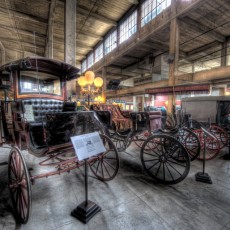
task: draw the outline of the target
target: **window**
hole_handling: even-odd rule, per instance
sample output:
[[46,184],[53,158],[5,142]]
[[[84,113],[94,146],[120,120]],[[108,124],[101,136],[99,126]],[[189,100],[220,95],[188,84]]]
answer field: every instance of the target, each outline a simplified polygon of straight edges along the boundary
[[116,30],[110,34],[105,40],[105,54],[107,54],[117,47],[117,30]]
[[103,42],[102,44],[98,46],[95,50],[95,63],[99,61],[99,60],[103,58]]
[[87,69],[88,68],[90,68],[94,63],[94,54],[93,53],[89,55],[87,59],[88,63]]
[[141,26],[143,26],[153,19],[165,9],[171,5],[171,0],[147,0],[142,4],[141,9],[141,16],[142,14],[141,22]]
[[47,73],[39,72],[39,73],[32,71],[22,71],[20,72],[19,83],[19,93],[22,94],[37,94],[37,93],[53,95],[62,95],[61,88],[61,82],[59,77]]
[[120,44],[126,40],[131,36],[137,31],[137,11],[134,11],[120,26],[120,35],[119,42]]
[[86,58],[83,62],[82,60],[81,69],[82,74],[84,71],[85,73],[86,68],[87,70],[87,64],[86,66],[87,62],[86,64]]

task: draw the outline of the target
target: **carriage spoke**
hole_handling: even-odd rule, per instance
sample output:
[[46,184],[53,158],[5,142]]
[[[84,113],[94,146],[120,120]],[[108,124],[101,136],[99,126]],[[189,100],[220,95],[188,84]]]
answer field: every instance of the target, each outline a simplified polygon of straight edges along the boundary
[[182,175],[177,169],[168,162],[167,162],[171,168],[173,168],[178,174]]

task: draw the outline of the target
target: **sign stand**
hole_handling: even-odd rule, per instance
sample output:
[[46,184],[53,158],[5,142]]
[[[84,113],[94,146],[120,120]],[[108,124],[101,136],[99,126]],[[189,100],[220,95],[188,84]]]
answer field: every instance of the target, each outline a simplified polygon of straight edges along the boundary
[[212,182],[211,177],[207,174],[209,173],[205,173],[205,169],[206,153],[206,138],[208,134],[208,132],[202,127],[200,128],[203,130],[204,136],[204,144],[203,159],[203,171],[201,172],[197,172],[195,175],[196,181],[212,184]]
[[88,199],[88,166],[86,158],[84,161],[85,161],[85,201],[84,201],[75,208],[71,213],[71,215],[75,217],[84,223],[87,223],[94,215],[100,211],[101,211],[101,209],[98,205],[93,202],[89,200]]
[[96,204],[88,199],[88,166],[87,159],[88,159],[92,156],[105,152],[106,150],[98,132],[93,132],[95,133],[90,133],[71,137],[71,139],[79,161],[84,160],[85,170],[85,201],[84,201],[75,208],[71,213],[71,215],[75,217],[84,223],[87,223],[94,215],[100,211],[101,211],[101,208]]

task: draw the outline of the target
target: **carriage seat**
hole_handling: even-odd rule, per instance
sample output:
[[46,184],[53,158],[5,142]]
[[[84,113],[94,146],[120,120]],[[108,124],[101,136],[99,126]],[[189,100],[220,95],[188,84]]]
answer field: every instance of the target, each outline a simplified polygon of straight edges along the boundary
[[148,111],[150,123],[151,132],[152,131],[156,130],[161,129],[162,125],[162,119],[161,121],[162,116],[162,112],[160,111],[150,111],[149,113]]
[[21,135],[20,134],[29,132],[29,140],[33,147],[37,149],[41,149],[45,147],[46,147],[46,143],[44,142],[43,133],[44,128],[46,125],[45,118],[46,120],[46,114],[49,113],[62,112],[64,107],[63,104],[66,103],[60,100],[50,99],[46,99],[40,98],[42,99],[25,99],[19,100],[13,103],[12,106],[12,111],[17,117],[16,122],[17,120],[21,120],[26,124],[23,129],[19,130],[16,130],[19,132],[19,136]]

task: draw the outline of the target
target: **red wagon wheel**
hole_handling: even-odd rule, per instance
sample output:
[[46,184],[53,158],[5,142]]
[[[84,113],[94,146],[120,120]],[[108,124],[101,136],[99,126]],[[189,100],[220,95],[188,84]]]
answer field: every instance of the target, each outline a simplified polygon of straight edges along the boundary
[[29,174],[26,165],[23,155],[17,147],[13,147],[11,150],[9,157],[8,172],[9,188],[11,196],[13,207],[15,211],[16,217],[20,223],[26,223],[28,220],[30,215],[31,207],[31,187]]
[[216,125],[211,125],[210,132],[211,130],[212,134],[214,134],[219,141],[220,143],[220,147],[221,149],[226,146],[227,146],[228,142],[228,134],[225,130],[220,127]]
[[[211,137],[206,137],[206,147],[205,145],[206,153],[206,160],[210,160],[216,157],[220,151],[220,143],[217,138],[215,139]],[[193,131],[198,137],[200,141],[201,145],[201,150],[200,154],[197,159],[202,160],[203,160],[204,146],[204,134],[202,130],[200,129],[195,129],[197,130],[193,130]]]
[[117,150],[115,146],[109,137],[105,135],[101,134],[100,135],[103,143],[106,150],[104,153],[102,153],[96,157],[93,158],[88,160],[89,165],[93,173],[99,180],[103,181],[107,181],[111,180],[115,177],[118,172],[119,166],[119,158]]

